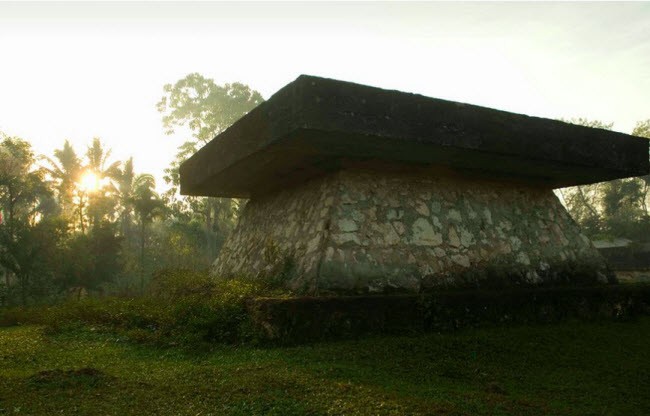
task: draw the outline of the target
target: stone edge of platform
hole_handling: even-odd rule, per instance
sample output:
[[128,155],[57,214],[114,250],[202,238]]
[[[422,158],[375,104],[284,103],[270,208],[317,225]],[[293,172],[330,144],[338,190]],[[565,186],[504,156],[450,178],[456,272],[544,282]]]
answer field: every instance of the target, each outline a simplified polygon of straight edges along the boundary
[[581,287],[514,289],[498,291],[477,290],[473,291],[453,291],[416,295],[386,295],[278,298],[257,298],[249,300],[247,307],[256,337],[264,341],[282,344],[296,344],[308,342],[353,338],[364,335],[379,334],[405,334],[448,331],[472,327],[517,324],[550,323],[572,319],[587,320],[623,320],[650,314],[650,285],[637,284],[633,285],[609,285]]

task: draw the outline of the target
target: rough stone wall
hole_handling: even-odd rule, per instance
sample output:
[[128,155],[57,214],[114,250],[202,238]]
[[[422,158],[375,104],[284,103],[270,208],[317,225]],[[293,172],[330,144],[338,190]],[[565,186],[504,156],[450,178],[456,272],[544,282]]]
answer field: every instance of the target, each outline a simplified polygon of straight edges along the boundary
[[304,293],[348,292],[357,293],[400,291],[419,292],[439,287],[465,287],[588,283],[607,280],[607,270],[603,259],[569,216],[551,189],[426,174],[345,170],[276,194],[249,201],[234,233],[228,240],[214,265],[213,274],[225,277],[278,278],[289,288]]
[[317,292],[316,279],[318,265],[322,257],[322,247],[337,189],[335,175],[307,182],[295,187],[248,201],[239,220],[237,227],[226,241],[211,271],[214,276],[228,278],[281,280],[279,283],[301,293],[313,293]]

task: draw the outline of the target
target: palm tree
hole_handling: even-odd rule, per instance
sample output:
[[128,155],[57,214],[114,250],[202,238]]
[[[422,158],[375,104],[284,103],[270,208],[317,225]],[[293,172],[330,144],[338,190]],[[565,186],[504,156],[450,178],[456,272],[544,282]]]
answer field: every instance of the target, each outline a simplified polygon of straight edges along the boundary
[[121,162],[117,161],[107,166],[107,161],[111,154],[111,150],[103,147],[100,139],[95,137],[86,152],[86,156],[88,163],[85,169],[87,173],[95,175],[99,186],[88,195],[88,212],[91,225],[98,226],[102,219],[109,217],[115,212],[117,201],[115,197],[116,189],[112,181],[119,180],[121,172],[120,168]]
[[93,140],[92,145],[88,147],[86,154],[88,162],[87,168],[91,169],[96,174],[102,178],[117,178],[119,174],[119,167],[121,163],[118,161],[106,166],[107,161],[111,154],[111,149],[104,149],[100,139],[96,137]]
[[126,237],[130,232],[130,226],[132,222],[133,206],[133,202],[136,190],[143,188],[155,188],[155,180],[152,174],[135,174],[133,163],[133,158],[129,158],[123,165],[117,176],[116,185],[116,195],[120,208],[120,219],[122,235]]
[[81,162],[74,149],[71,145],[68,140],[65,140],[63,148],[54,150],[54,156],[55,160],[48,157],[43,158],[48,162],[49,166],[44,168],[54,181],[57,192],[57,200],[64,214],[68,214],[73,212],[75,207],[74,196],[76,185],[80,178],[82,169]]
[[134,180],[136,177],[133,166],[133,158],[131,157],[123,164],[123,168],[120,170],[117,181],[117,197],[121,211],[120,216],[120,223],[121,233],[123,237],[128,237],[130,233],[130,229],[132,213],[132,205],[131,201],[133,197],[134,184]]
[[144,288],[144,273],[145,253],[146,231],[147,225],[151,223],[155,217],[164,215],[164,204],[157,193],[154,191],[155,183],[153,176],[146,174],[141,175],[137,175],[134,180],[133,195],[129,200],[139,220],[140,230],[140,278],[141,292]]

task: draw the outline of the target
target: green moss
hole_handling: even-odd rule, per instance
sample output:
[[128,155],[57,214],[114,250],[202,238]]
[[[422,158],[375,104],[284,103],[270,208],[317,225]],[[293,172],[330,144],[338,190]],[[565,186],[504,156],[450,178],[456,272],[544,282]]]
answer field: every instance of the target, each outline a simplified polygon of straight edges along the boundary
[[270,289],[275,289],[286,288],[288,283],[296,277],[295,255],[292,251],[283,249],[273,240],[268,237],[263,252],[263,259],[267,267],[251,280],[259,281],[266,287]]

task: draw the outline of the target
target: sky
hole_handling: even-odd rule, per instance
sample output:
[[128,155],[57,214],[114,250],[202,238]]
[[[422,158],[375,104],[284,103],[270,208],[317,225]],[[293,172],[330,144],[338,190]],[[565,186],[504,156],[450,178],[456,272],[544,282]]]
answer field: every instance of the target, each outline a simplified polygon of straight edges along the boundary
[[152,173],[158,178],[158,189],[165,189],[161,171],[172,161],[176,149],[191,133],[182,129],[172,136],[166,136],[155,104],[162,98],[164,84],[172,83],[195,71],[219,83],[244,82],[268,97],[301,74],[311,74],[549,118],[583,117],[614,123],[614,130],[630,133],[637,121],[650,119],[650,3],[481,3],[298,2],[280,3],[72,2],[16,3],[0,2],[0,131],[29,140],[37,152],[51,156],[68,138],[82,154],[93,137],[100,137],[118,161],[134,156],[136,171]]

